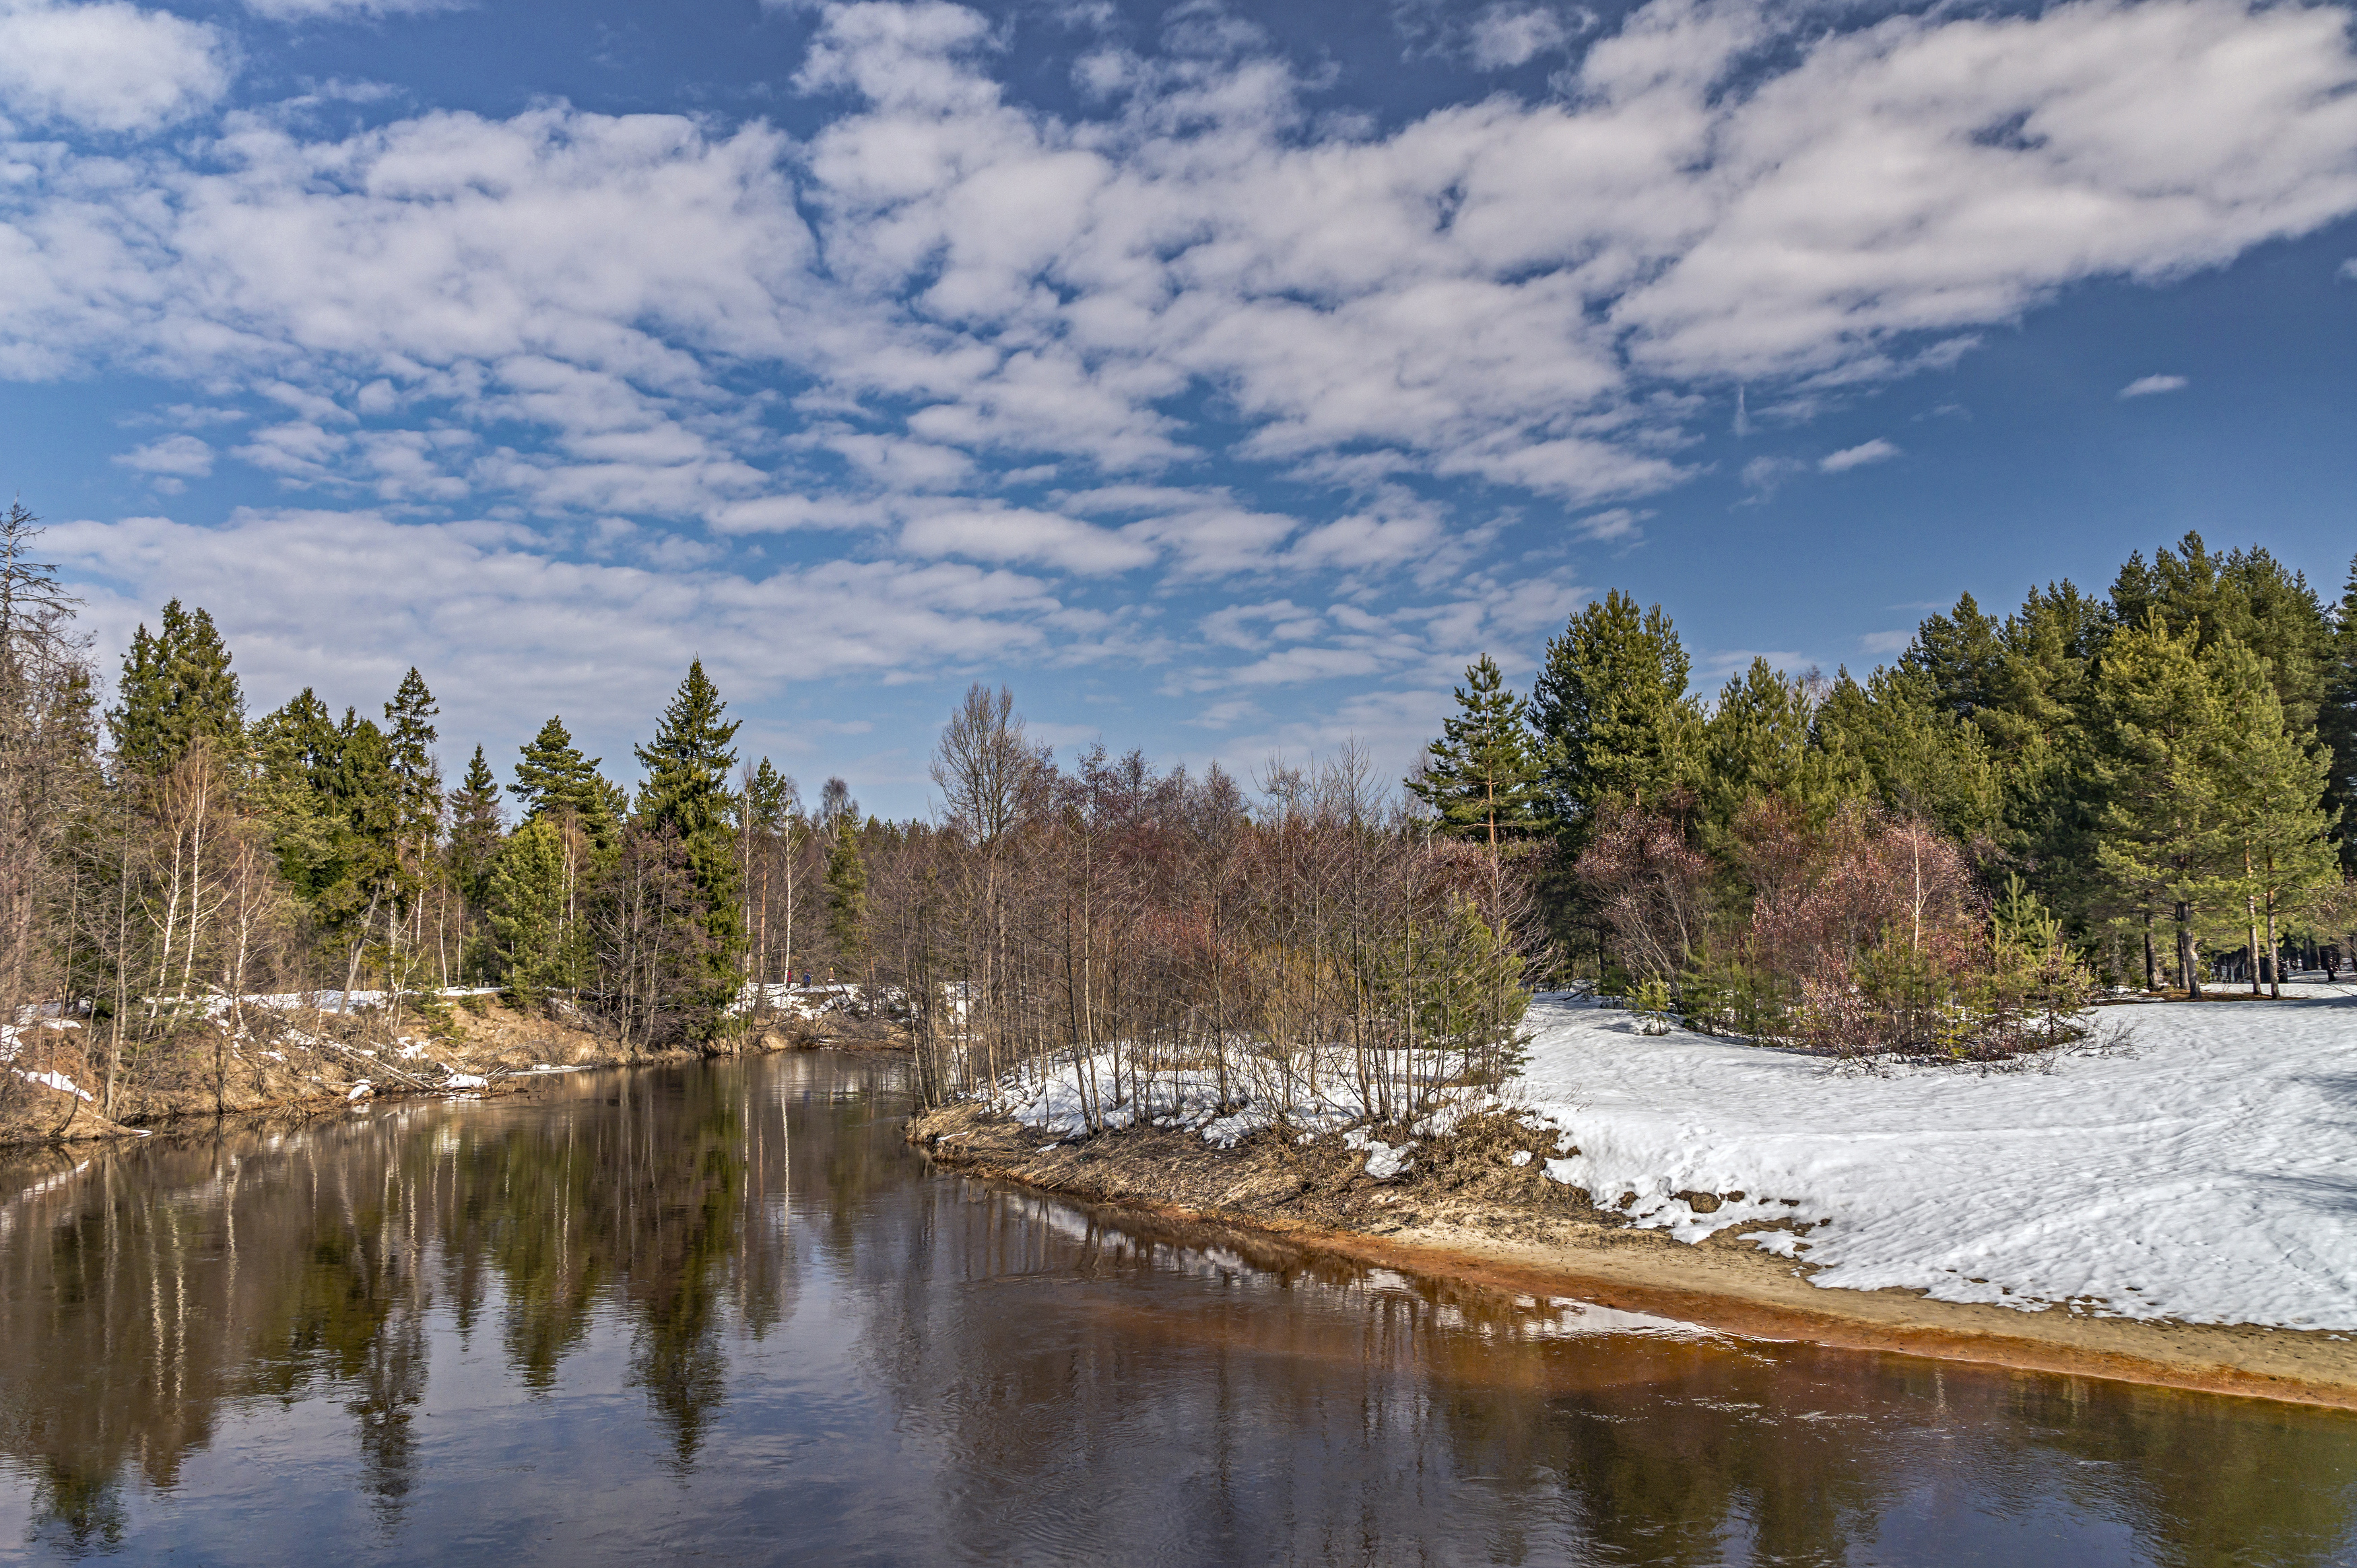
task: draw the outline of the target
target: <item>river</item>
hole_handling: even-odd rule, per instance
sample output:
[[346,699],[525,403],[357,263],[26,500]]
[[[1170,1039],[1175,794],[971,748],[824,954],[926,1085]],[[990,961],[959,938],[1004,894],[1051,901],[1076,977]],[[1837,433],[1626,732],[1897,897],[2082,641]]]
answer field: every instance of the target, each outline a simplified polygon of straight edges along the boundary
[[1713,1335],[1663,1322],[1392,1273],[1291,1246],[1098,1210],[939,1172],[899,1136],[907,1097],[895,1062],[821,1052],[545,1079],[525,1097],[391,1103],[327,1121],[0,1164],[0,1558],[241,1563],[697,1561],[739,1563],[2334,1564],[2357,1560],[2357,1415]]

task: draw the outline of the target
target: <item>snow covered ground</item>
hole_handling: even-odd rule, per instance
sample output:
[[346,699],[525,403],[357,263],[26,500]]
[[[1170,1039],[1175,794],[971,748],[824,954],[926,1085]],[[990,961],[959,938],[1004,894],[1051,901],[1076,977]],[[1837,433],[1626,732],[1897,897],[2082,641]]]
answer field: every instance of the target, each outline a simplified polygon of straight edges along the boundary
[[[1610,1206],[1631,1192],[1630,1215],[1689,1242],[1729,1227],[1770,1251],[1794,1252],[1792,1232],[1759,1229],[1760,1219],[1786,1218],[1813,1227],[1799,1247],[1822,1287],[1919,1287],[1938,1299],[2031,1307],[2067,1301],[2100,1315],[2357,1330],[2357,999],[2153,1004],[2099,1010],[2098,1026],[2128,1033],[2111,1051],[2080,1049],[2000,1071],[1928,1067],[1854,1068],[1675,1031],[1644,1037],[1630,1015],[1552,997],[1533,1006],[1530,1063],[1507,1094],[1577,1152],[1548,1162],[1548,1172]],[[1746,1196],[1701,1214],[1676,1193]]]
[[[1841,1063],[1673,1030],[1646,1036],[1633,1015],[1569,996],[1541,997],[1532,1008],[1526,1070],[1492,1100],[1557,1137],[1545,1172],[1644,1226],[1692,1243],[1722,1230],[1816,1266],[1812,1282],[1827,1288],[1916,1287],[1939,1299],[2130,1317],[2357,1331],[2357,989],[2314,985],[2298,1001],[2142,1004],[2097,1010],[2098,1040],[1998,1069]],[[1148,1120],[1196,1129],[1222,1147],[1270,1124],[1268,1106],[1222,1104],[1209,1072],[1155,1081]],[[1339,1074],[1289,1108],[1291,1126],[1346,1133],[1382,1178],[1413,1171],[1415,1141],[1388,1145],[1370,1133]],[[1024,1122],[1062,1137],[1085,1129],[1079,1082],[1067,1063],[1046,1079],[1005,1086],[999,1101]],[[1099,1064],[1098,1092],[1114,1101],[1107,1060]],[[1412,1131],[1421,1138],[1445,1129],[1447,1112]],[[1115,1103],[1103,1120],[1126,1126],[1133,1113]],[[1682,1193],[1718,1199],[1700,1211]]]

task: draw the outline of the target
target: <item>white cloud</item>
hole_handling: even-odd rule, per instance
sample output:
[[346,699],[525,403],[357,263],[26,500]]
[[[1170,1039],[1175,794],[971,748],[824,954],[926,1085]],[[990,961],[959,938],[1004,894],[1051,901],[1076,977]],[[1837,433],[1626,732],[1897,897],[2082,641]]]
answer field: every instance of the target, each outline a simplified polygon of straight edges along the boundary
[[2181,390],[2190,384],[2187,377],[2172,374],[2153,374],[2139,378],[2121,389],[2117,395],[2121,400]]
[[36,121],[64,123],[106,132],[147,132],[209,108],[228,90],[231,73],[227,44],[217,29],[160,11],[142,9],[123,0],[75,5],[39,0],[0,0],[0,104]]
[[243,0],[247,10],[271,20],[294,21],[425,14],[463,8],[471,0]]
[[180,478],[207,477],[211,473],[214,453],[210,444],[191,435],[175,435],[145,445],[110,459],[114,465],[153,476]]
[[1555,11],[1538,5],[1491,5],[1471,24],[1469,44],[1471,61],[1480,70],[1497,70],[1522,66],[1538,55],[1563,48],[1574,31]]
[[1900,449],[1886,439],[1877,437],[1857,446],[1834,452],[1820,459],[1817,465],[1820,471],[1826,473],[1841,473],[1858,467],[1891,459],[1900,455]]
[[[671,519],[734,537],[835,529],[931,569],[961,561],[1084,575],[1152,570],[1164,586],[1242,573],[1383,575],[1437,596],[1474,554],[1467,517],[1408,493],[1412,482],[1458,478],[1517,492],[1480,515],[1555,503],[1592,540],[1632,539],[1641,498],[1686,476],[1689,428],[1738,381],[1755,420],[1803,418],[1846,385],[1953,362],[1973,337],[2087,277],[2166,278],[2357,210],[2357,65],[2341,11],[2211,0],[2077,1],[2029,16],[1931,11],[1851,28],[1739,0],[1652,0],[1566,69],[1560,98],[1488,97],[1381,130],[1319,121],[1302,80],[1250,32],[1198,26],[1162,53],[1092,55],[1085,114],[1054,115],[1010,101],[999,29],[952,4],[821,5],[800,80],[825,117],[807,140],[682,115],[601,115],[552,102],[503,121],[442,111],[323,137],[299,114],[233,113],[199,153],[154,144],[101,161],[41,152],[0,193],[0,374],[27,380],[120,370],[200,388],[204,403],[278,402],[233,456],[322,498],[563,517]],[[159,124],[226,84],[218,34],[117,0],[75,8],[16,2],[0,25],[116,27],[183,44],[176,67],[114,75],[98,124]],[[1478,14],[1501,63],[1571,15],[1513,4]],[[1878,440],[1822,460],[1835,473],[1897,452]],[[1772,457],[1743,469],[1755,492],[1796,471]],[[1300,487],[1300,501],[1251,499],[1269,475]]]
[[1876,657],[1887,657],[1904,652],[1915,640],[1916,633],[1910,629],[1893,629],[1862,635],[1858,639],[1858,646],[1863,652]]
[[693,565],[667,570],[566,560],[530,529],[501,522],[399,523],[371,512],[239,510],[222,528],[199,528],[156,516],[52,524],[42,542],[90,600],[86,618],[107,648],[124,646],[133,625],[171,596],[207,607],[222,628],[253,703],[271,707],[307,684],[328,693],[390,693],[409,663],[421,662],[457,733],[522,735],[549,714],[651,714],[691,658],[701,654],[726,695],[748,700],[776,693],[788,681],[871,678],[1056,655],[1060,602],[1036,577],[955,563],[832,562],[752,577]]

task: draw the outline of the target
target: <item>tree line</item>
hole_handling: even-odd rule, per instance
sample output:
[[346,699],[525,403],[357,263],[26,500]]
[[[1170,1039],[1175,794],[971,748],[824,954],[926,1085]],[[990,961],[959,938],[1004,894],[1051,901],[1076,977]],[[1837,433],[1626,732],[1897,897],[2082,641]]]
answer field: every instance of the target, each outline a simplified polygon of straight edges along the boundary
[[1504,1071],[1543,939],[1523,885],[1494,856],[1431,832],[1372,780],[1360,755],[1307,770],[1272,768],[1254,799],[1216,767],[1199,778],[1092,748],[1064,768],[1030,740],[1007,693],[974,686],[943,731],[934,770],[947,806],[940,822],[864,817],[845,781],[832,778],[811,804],[769,758],[739,759],[724,701],[697,660],[634,754],[642,781],[626,791],[553,715],[501,774],[478,746],[454,785],[441,776],[436,699],[414,667],[376,714],[332,707],[313,689],[251,717],[231,650],[206,610],[173,602],[134,637],[105,708],[72,601],[36,554],[38,522],[19,506],[7,522],[0,622],[0,787],[9,811],[0,1018],[80,1024],[72,1078],[94,1084],[106,1114],[135,1118],[239,1070],[299,1013],[344,1012],[361,999],[431,1013],[447,989],[487,985],[631,1048],[722,1047],[779,1014],[825,1006],[881,1019],[916,1043],[924,1092],[937,1098],[1069,1069],[1097,1126],[1133,1120],[1208,1074],[1222,1103],[1313,1101],[1341,1077],[1362,1102],[1405,1117],[1448,1085]]
[[1615,591],[1583,607],[1545,647],[1530,693],[1514,693],[1486,654],[1469,669],[1452,716],[1409,783],[1449,833],[1499,846],[1532,878],[1555,940],[1604,983],[1706,1026],[1831,1047],[1998,1055],[2051,1035],[2093,986],[2276,988],[2295,953],[2339,963],[2352,909],[2347,877],[2357,865],[2357,564],[2337,605],[2257,546],[2217,553],[2191,532],[2174,546],[2130,557],[2104,597],[2051,583],[2000,618],[1965,596],[1922,621],[1904,655],[1867,676],[1783,673],[1757,658],[1707,702],[1692,685],[1692,661],[1668,616]]

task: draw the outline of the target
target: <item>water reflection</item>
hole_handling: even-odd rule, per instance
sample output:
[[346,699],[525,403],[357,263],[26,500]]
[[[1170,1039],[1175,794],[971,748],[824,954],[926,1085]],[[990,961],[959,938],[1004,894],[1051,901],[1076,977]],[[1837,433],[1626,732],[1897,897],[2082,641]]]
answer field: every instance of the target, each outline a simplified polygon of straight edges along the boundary
[[694,1550],[726,1560],[1286,1562],[2334,1563],[2357,1549],[2357,1422],[2330,1412],[1703,1337],[1582,1307],[1386,1273],[1324,1256],[932,1176],[899,1142],[891,1069],[823,1055],[553,1080],[525,1101],[400,1106],[305,1128],[150,1144],[0,1170],[0,1524],[37,1556],[315,1561],[327,1538],[383,1561],[597,1557]]

